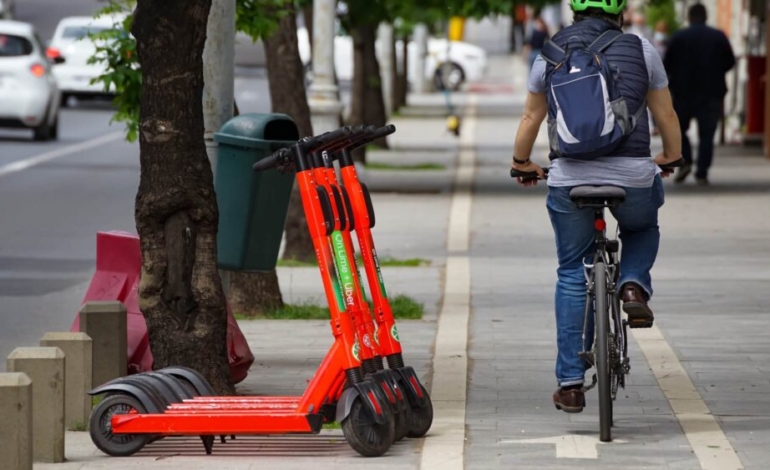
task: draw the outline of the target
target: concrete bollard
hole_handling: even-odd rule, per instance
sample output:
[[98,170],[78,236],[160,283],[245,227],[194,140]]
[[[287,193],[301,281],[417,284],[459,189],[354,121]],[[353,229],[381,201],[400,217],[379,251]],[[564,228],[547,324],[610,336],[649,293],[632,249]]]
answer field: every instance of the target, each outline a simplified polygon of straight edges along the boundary
[[127,328],[126,307],[119,301],[93,301],[85,303],[80,311],[80,331],[87,334],[92,340],[92,386],[99,386],[113,379],[127,375]]
[[40,342],[40,347],[58,347],[65,353],[65,428],[75,430],[86,430],[89,421],[92,405],[92,398],[86,393],[92,389],[92,340],[87,334],[80,332],[49,332],[44,335]]
[[32,395],[33,413],[32,417],[33,445],[33,457],[36,462],[51,462],[56,463],[64,461],[64,394],[65,372],[65,356],[61,349],[54,347],[35,348],[29,347],[21,347],[14,350],[7,358],[7,371],[12,372],[24,372],[32,381]]
[[27,470],[32,470],[33,455],[32,406],[32,381],[25,373],[0,373],[0,415],[3,421],[0,431],[0,468],[4,469]]

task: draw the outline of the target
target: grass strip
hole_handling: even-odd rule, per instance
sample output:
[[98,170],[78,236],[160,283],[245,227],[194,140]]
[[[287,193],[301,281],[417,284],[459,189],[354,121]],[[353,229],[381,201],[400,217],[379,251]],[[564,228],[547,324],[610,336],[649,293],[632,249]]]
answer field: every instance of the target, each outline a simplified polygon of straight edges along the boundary
[[444,165],[435,163],[407,164],[395,164],[380,162],[367,162],[364,167],[369,170],[382,170],[405,171],[428,171],[443,170],[446,168]]
[[[310,304],[300,304],[296,305],[288,304],[281,308],[265,312],[263,315],[252,317],[246,316],[240,313],[234,313],[235,320],[320,320],[329,319],[329,308]],[[422,319],[424,312],[424,305],[405,295],[398,295],[389,300],[395,319],[411,320]]]

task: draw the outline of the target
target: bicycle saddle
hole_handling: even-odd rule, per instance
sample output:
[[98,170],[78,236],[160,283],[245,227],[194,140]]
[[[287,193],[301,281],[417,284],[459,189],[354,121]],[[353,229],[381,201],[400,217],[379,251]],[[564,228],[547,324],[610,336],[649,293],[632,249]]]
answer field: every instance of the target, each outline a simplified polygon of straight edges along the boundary
[[572,201],[591,199],[594,200],[601,200],[617,202],[622,202],[627,197],[624,188],[613,186],[578,186],[571,190],[569,195]]

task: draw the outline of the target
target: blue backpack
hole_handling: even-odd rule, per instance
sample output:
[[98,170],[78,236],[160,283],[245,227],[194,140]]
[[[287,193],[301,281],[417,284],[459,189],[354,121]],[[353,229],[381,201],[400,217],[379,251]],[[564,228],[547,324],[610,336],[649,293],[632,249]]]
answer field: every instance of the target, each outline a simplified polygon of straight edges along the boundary
[[587,160],[611,154],[636,127],[636,123],[646,108],[643,103],[634,115],[629,115],[626,101],[618,92],[612,67],[603,52],[615,41],[623,35],[619,30],[608,30],[589,45],[573,36],[564,49],[550,41],[541,49],[541,55],[547,63],[545,78],[548,109],[548,133],[551,150],[556,157]]

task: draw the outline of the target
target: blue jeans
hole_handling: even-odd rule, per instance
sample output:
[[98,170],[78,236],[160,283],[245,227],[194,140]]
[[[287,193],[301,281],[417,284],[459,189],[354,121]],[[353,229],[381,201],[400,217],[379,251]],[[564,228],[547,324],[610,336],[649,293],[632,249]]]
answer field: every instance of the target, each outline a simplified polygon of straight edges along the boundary
[[[583,350],[582,337],[585,307],[586,289],[583,260],[593,256],[595,232],[593,208],[578,209],[569,197],[570,187],[550,187],[547,199],[547,207],[555,235],[559,267],[557,271],[558,278],[555,297],[558,354],[556,364],[556,377],[560,387],[582,384],[587,364],[577,354]],[[642,287],[648,296],[652,295],[650,271],[655,261],[659,246],[658,209],[664,204],[664,192],[661,177],[656,175],[653,185],[648,188],[626,188],[627,199],[611,212],[620,225],[620,236],[622,243],[619,286],[629,282],[635,283]],[[593,315],[591,315],[587,335],[586,350],[590,349],[593,339]]]

